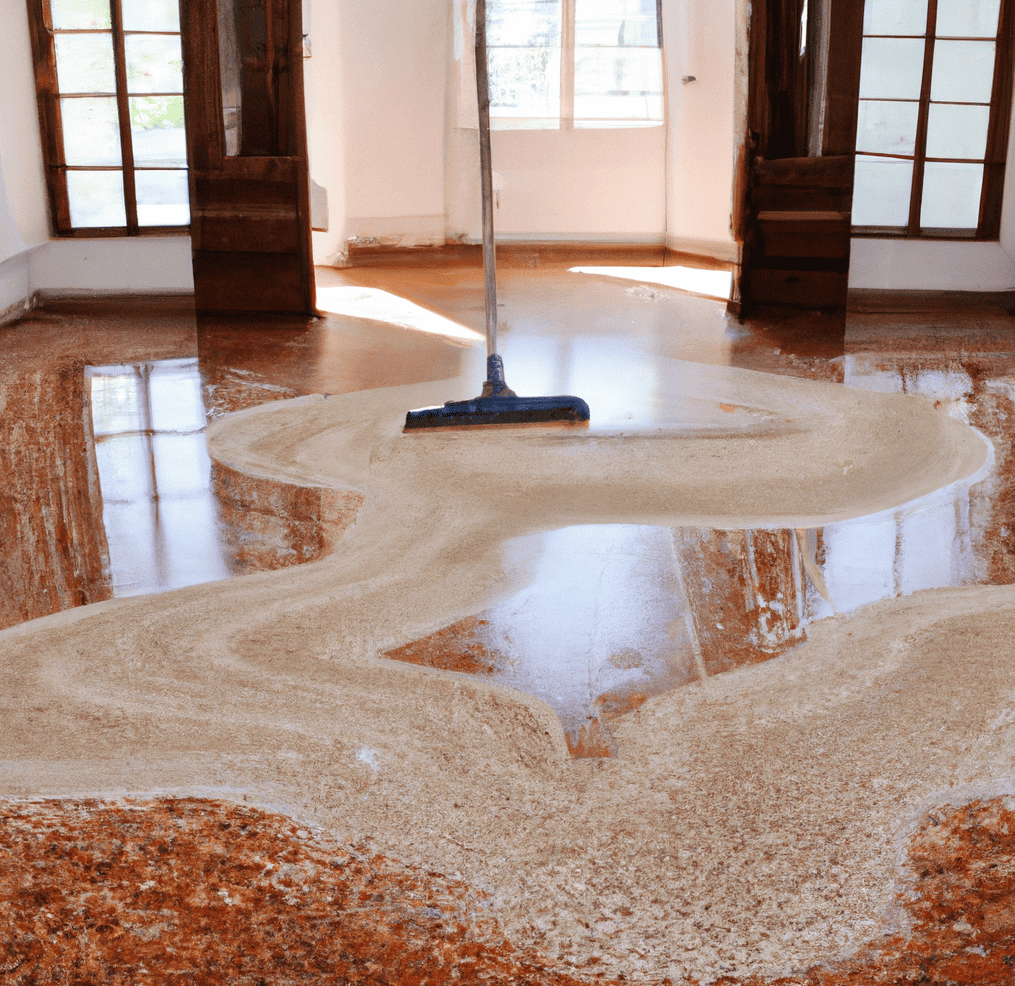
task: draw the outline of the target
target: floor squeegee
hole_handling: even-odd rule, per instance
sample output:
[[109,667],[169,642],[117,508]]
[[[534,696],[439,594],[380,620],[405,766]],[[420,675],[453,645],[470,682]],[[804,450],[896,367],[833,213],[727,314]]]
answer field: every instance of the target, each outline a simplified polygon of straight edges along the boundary
[[407,411],[405,431],[431,428],[539,424],[587,425],[590,417],[589,407],[584,400],[573,396],[519,397],[506,385],[502,358],[497,352],[496,262],[493,223],[493,189],[490,138],[488,65],[486,47],[486,0],[476,0],[475,53],[478,102],[483,224],[483,248],[487,350],[487,377],[480,396],[472,399],[447,402],[443,405]]

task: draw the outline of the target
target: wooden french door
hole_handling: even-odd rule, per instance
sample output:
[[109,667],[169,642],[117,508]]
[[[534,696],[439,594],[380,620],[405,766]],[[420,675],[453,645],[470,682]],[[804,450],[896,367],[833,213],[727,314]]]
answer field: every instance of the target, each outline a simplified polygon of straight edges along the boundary
[[196,307],[201,312],[281,312],[314,314],[315,308],[309,205],[308,163],[303,92],[301,0],[186,0],[181,4],[193,261]]
[[748,131],[742,151],[735,224],[742,257],[730,307],[743,317],[770,309],[815,309],[842,313],[846,306],[850,251],[851,217],[864,0],[753,0],[749,64]]

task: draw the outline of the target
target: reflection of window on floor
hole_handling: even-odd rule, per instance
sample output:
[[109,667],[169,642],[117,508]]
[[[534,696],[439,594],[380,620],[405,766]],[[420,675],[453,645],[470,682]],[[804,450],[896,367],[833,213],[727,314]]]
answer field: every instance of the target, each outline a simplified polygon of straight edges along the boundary
[[86,367],[86,383],[89,394],[114,594],[121,597],[215,580],[229,575],[219,544],[216,501],[210,489],[210,463],[204,436],[206,422],[197,359],[177,359],[130,365]]
[[656,125],[662,122],[662,80],[658,0],[487,0],[488,39],[491,97],[491,123],[494,128],[593,128]]
[[914,236],[927,235],[998,237],[1011,96],[1011,51],[1005,24],[1014,12],[1010,0],[868,0],[865,4],[853,214],[853,224],[863,232]]
[[105,0],[34,0],[30,4],[36,62],[42,130],[56,233],[86,230],[104,235],[135,233],[141,228],[186,226],[190,221],[185,138],[181,48],[178,0],[148,0],[144,3],[115,3]]

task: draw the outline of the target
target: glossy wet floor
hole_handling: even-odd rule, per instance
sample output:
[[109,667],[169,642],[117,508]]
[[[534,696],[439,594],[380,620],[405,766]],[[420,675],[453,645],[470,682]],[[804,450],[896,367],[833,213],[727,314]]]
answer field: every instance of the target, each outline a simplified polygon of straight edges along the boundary
[[[591,403],[593,432],[622,429],[634,418],[651,421],[660,394],[681,381],[659,378],[657,356],[767,370],[872,390],[921,394],[983,431],[995,450],[987,472],[891,511],[806,531],[591,525],[529,535],[507,545],[506,567],[526,587],[459,624],[385,656],[475,674],[534,694],[556,709],[574,754],[607,755],[612,747],[607,723],[653,694],[731,668],[766,660],[804,640],[811,621],[920,589],[1014,580],[1015,485],[1008,450],[1015,417],[1009,314],[999,306],[896,304],[897,311],[856,311],[843,324],[820,316],[741,325],[726,316],[722,303],[655,283],[650,269],[642,282],[555,270],[501,271],[501,344],[511,384],[521,394],[576,393]],[[314,560],[335,549],[361,502],[356,494],[294,486],[241,474],[209,459],[203,434],[207,421],[229,411],[307,393],[337,393],[482,372],[483,297],[476,269],[318,271],[319,304],[335,311],[320,319],[243,321],[195,317],[185,301],[157,305],[76,303],[53,304],[2,330],[7,401],[0,435],[8,550],[2,626],[113,596],[140,595]],[[729,405],[731,424],[753,412]]]
[[[656,286],[536,270],[505,275],[505,353],[512,385],[525,392],[572,390],[602,409],[596,427],[622,430],[631,415],[650,420],[657,387],[647,355],[660,354],[929,395],[991,438],[995,457],[981,476],[891,512],[810,531],[724,531],[617,525],[569,528],[527,536],[509,544],[509,560],[530,583],[400,654],[426,664],[488,674],[545,697],[573,727],[576,752],[609,752],[609,733],[581,729],[593,713],[609,721],[653,690],[767,659],[801,642],[815,619],[927,586],[1012,581],[1010,445],[1012,414],[1010,316],[1003,309],[902,311],[851,316],[844,333],[819,318],[745,327],[727,323],[720,304]],[[337,549],[359,505],[358,498],[249,478],[202,459],[201,408],[206,418],[277,398],[455,376],[477,353],[466,345],[481,319],[479,280],[475,271],[330,273],[333,286],[358,289],[337,299],[344,313],[323,322],[255,325],[196,319],[185,311],[67,306],[41,311],[3,333],[5,523],[9,523],[10,623],[113,594],[141,593],[320,557]],[[1011,805],[973,806],[927,823],[948,837],[914,849],[937,888],[919,890],[938,907],[920,953],[909,939],[826,982],[893,982],[913,971],[898,957],[913,958],[924,972],[937,961],[953,981],[1000,981],[1011,935],[1005,898],[1010,854],[1000,833]],[[149,861],[122,859],[124,879],[162,894],[159,913],[186,935],[195,916],[213,931],[225,911],[250,897],[257,914],[275,890],[297,899],[307,862],[285,832],[274,833],[279,852],[295,870],[260,890],[250,867],[240,876],[221,870],[223,855],[206,831],[193,846],[150,839],[164,805],[148,810],[137,834],[142,845],[165,845],[168,859],[181,852],[207,880],[207,902],[187,894],[178,920],[165,917],[173,908]],[[53,852],[47,866],[71,859],[74,879],[92,871],[80,851],[107,832],[123,845],[135,819],[83,819],[61,804],[52,820],[26,823]],[[327,933],[333,911],[393,916],[393,903],[377,893],[348,901],[339,886],[286,940]],[[125,911],[136,912],[142,896],[93,915],[92,940],[128,939]],[[453,957],[465,955],[476,937],[465,924],[448,934],[428,925],[419,933]],[[361,958],[352,945],[341,957],[363,981],[384,982],[384,950]],[[42,942],[65,912],[34,899],[23,901],[36,925],[48,912],[55,924],[26,927],[24,941]],[[94,976],[140,974],[115,947]],[[427,951],[425,972],[438,983],[452,974]],[[233,808],[212,805],[204,824],[225,825]],[[12,831],[13,855],[40,863],[21,843]],[[556,344],[554,332],[580,328],[566,347]],[[559,981],[528,963],[531,982]],[[251,930],[241,922],[228,935],[234,941]],[[275,825],[252,815],[240,824]],[[327,866],[345,850],[312,862]],[[99,861],[95,879],[110,877]],[[731,404],[731,417],[751,413]],[[405,874],[395,888],[413,887]]]

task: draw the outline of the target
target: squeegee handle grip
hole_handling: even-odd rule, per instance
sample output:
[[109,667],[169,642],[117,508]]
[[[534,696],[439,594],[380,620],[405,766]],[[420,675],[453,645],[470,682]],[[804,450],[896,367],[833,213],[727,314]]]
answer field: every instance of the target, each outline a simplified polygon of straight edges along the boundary
[[486,0],[476,0],[475,25],[475,52],[479,129],[482,198],[483,248],[487,350],[488,356],[497,353],[496,263],[493,218],[493,192],[489,108],[490,103],[486,38]]

